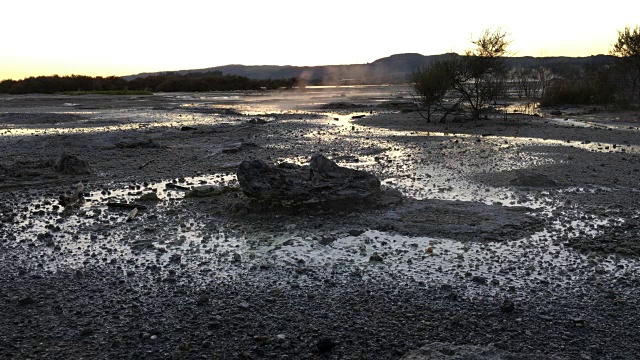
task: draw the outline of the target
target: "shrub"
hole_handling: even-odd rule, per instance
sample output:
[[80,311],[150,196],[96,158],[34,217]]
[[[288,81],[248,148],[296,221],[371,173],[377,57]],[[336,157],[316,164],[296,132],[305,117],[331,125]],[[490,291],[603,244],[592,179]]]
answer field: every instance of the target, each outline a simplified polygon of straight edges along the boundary
[[443,122],[447,116],[457,104],[449,107],[445,106],[444,99],[446,95],[454,85],[457,62],[454,58],[450,58],[442,60],[437,60],[426,66],[419,68],[413,72],[411,79],[412,84],[418,106],[418,111],[423,118],[430,122],[432,115],[437,111],[441,110],[444,112],[439,122]]

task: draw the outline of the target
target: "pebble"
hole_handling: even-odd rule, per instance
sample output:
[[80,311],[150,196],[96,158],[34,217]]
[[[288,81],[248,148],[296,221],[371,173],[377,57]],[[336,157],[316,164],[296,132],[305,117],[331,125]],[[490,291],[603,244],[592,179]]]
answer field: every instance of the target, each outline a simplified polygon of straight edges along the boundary
[[325,353],[331,351],[337,344],[332,340],[328,338],[321,338],[316,344],[316,346],[318,353]]
[[378,253],[374,253],[374,254],[370,256],[369,261],[372,262],[382,262],[383,260],[382,255],[381,257]]
[[478,275],[476,275],[472,277],[472,281],[479,284],[486,284],[487,282],[487,281],[486,277]]
[[18,305],[23,306],[29,305],[34,303],[35,302],[33,298],[30,296],[24,296],[26,297],[22,297],[17,300],[18,304]]
[[249,303],[245,302],[241,302],[238,306],[243,309],[249,309],[250,305]]
[[514,302],[509,299],[505,299],[501,305],[500,308],[503,313],[511,313],[515,310],[515,306]]

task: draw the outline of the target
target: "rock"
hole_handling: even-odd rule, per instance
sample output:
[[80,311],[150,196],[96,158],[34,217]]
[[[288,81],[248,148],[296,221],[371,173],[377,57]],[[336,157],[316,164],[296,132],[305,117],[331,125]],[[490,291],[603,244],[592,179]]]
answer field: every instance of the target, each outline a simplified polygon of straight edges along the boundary
[[266,124],[267,122],[267,121],[261,118],[253,118],[249,120],[248,123],[253,124]]
[[91,174],[91,169],[88,163],[74,155],[63,153],[59,158],[56,163],[55,167],[57,171],[64,174],[72,175]]
[[26,296],[19,298],[17,301],[18,305],[23,306],[29,305],[34,303],[35,302],[33,298],[30,296]]
[[318,353],[325,353],[331,351],[337,344],[332,340],[328,338],[321,338],[316,344],[316,348]]
[[246,302],[241,302],[238,306],[243,309],[245,309],[245,310],[250,308],[250,304]]
[[181,126],[180,129],[180,131],[192,131],[197,130],[197,128],[189,126]]
[[347,231],[348,235],[356,237],[361,235],[365,232],[364,230],[360,230],[353,229],[351,230]]
[[256,343],[266,344],[271,342],[271,337],[262,335],[257,335],[253,337],[254,341],[258,342]]
[[581,318],[570,318],[577,327],[581,327],[585,326],[585,320]]
[[191,190],[185,193],[185,198],[195,198],[208,197],[220,195],[225,193],[229,191],[228,187],[212,185],[204,185],[195,187]]
[[329,235],[323,235],[320,240],[319,243],[322,245],[326,246],[331,244],[337,240],[337,237]]
[[68,195],[64,194],[59,197],[59,204],[62,206],[67,206],[76,204],[84,198],[83,192],[84,190],[84,185],[80,182],[76,187],[76,189],[74,193]]
[[79,333],[79,335],[84,337],[85,336],[90,336],[94,334],[94,330],[90,328],[84,328],[86,329],[82,329]]
[[205,305],[209,303],[209,297],[206,295],[200,295],[197,300],[197,304],[200,305]]
[[486,277],[478,275],[474,275],[471,280],[476,283],[481,284],[486,284],[487,282],[487,281]]
[[305,202],[309,203],[324,202],[341,202],[345,205],[366,202],[381,194],[380,182],[374,175],[367,172],[341,167],[322,155],[317,154],[312,156],[309,166],[302,166],[286,163],[276,166],[272,166],[260,160],[244,161],[240,164],[237,171],[238,179],[243,191],[247,196],[261,201],[280,202],[284,201],[298,203]]
[[516,177],[509,182],[512,184],[518,186],[541,187],[553,186],[557,186],[556,182],[547,176],[543,174],[528,170],[517,170],[516,173]]
[[524,360],[543,359],[547,359],[547,357],[539,356],[531,354],[518,353],[514,353],[495,348],[492,344],[486,346],[464,345],[460,345],[438,342],[434,342],[424,346],[418,350],[412,351],[404,355],[400,360],[467,360],[515,360],[520,359]]
[[374,254],[370,256],[369,261],[372,262],[383,262],[383,258],[378,253],[374,253]]
[[558,110],[554,110],[550,112],[550,115],[559,116],[563,114],[562,111]]
[[506,299],[505,299],[502,304],[501,303],[500,310],[504,313],[512,313],[515,309],[515,305],[512,300]]

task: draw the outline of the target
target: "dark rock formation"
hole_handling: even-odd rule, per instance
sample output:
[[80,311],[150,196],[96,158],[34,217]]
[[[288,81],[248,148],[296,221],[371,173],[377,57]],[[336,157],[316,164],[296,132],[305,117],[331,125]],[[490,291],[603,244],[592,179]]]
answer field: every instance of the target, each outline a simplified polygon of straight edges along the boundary
[[309,166],[300,166],[288,163],[272,166],[260,160],[245,161],[240,164],[237,174],[239,182],[243,191],[248,197],[262,201],[281,202],[348,202],[361,203],[376,199],[382,192],[380,188],[380,182],[374,175],[367,172],[341,167],[322,155],[317,154],[312,156]]

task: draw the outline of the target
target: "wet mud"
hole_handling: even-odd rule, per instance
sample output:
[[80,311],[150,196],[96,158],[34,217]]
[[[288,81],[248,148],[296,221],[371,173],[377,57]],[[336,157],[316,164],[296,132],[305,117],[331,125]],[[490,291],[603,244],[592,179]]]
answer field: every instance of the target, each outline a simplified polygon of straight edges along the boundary
[[[411,110],[409,88],[408,87],[317,88],[294,92],[177,94],[145,96],[3,96],[0,102],[0,275],[0,356],[10,358],[284,358],[397,359],[431,343],[433,349],[480,349],[522,358],[635,358],[640,351],[637,339],[640,236],[640,124],[635,113],[616,114],[564,109],[562,119],[548,113],[558,109],[536,109],[535,115],[495,113],[488,120],[427,123]],[[371,206],[270,206],[248,199],[238,184],[236,169],[243,160],[306,165],[316,152],[343,166],[376,174],[386,190],[399,192],[401,198]],[[60,171],[59,160],[66,153],[88,163],[88,172]]]

